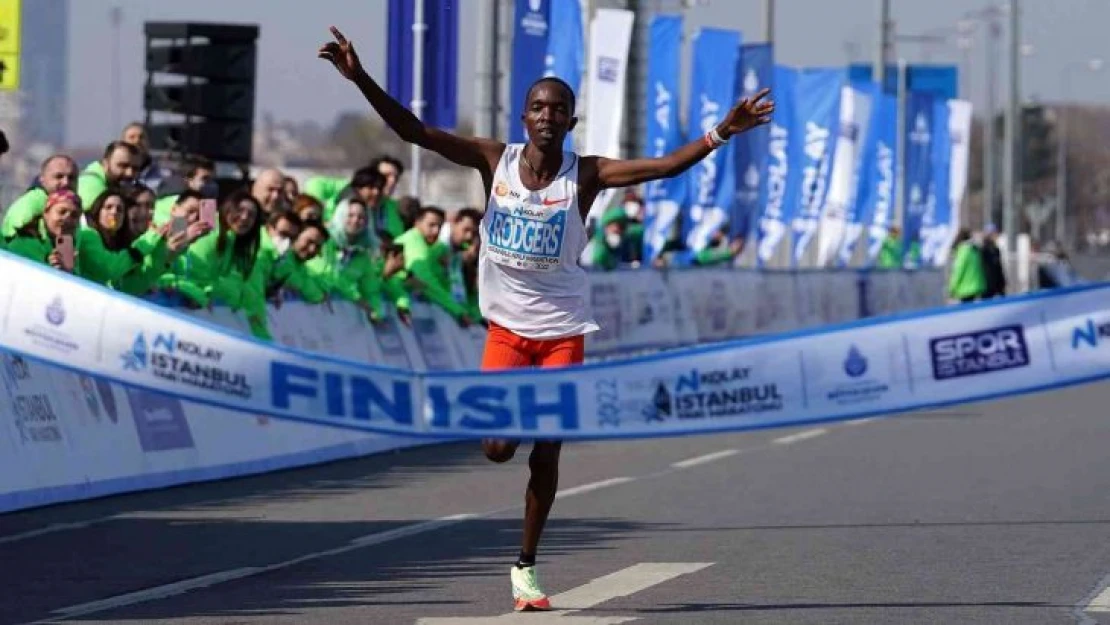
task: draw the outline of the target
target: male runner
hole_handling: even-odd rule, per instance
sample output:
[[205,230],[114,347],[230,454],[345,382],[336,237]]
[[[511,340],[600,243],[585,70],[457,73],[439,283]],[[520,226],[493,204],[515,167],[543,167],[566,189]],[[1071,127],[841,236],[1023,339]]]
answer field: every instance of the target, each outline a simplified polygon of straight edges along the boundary
[[[383,90],[364,70],[352,44],[333,26],[334,41],[323,45],[318,54],[358,87],[371,106],[401,139],[439,154],[456,164],[476,169],[482,177],[488,201],[480,229],[479,284],[480,309],[490,325],[481,368],[488,370],[527,367],[561,367],[583,362],[585,334],[598,329],[590,313],[587,275],[577,262],[588,240],[583,222],[598,193],[605,188],[626,187],[681,174],[734,135],[769,122],[774,109],[773,102],[761,102],[768,90],[737,103],[717,126],[698,139],[661,158],[621,160],[579,155],[561,150],[565,135],[575,127],[575,94],[566,83],[554,77],[537,80],[529,91],[523,116],[529,143],[508,145],[491,139],[462,137],[427,126]],[[551,606],[536,577],[535,558],[540,536],[556,495],[561,441],[535,441],[529,460],[530,476],[527,488],[522,550],[510,574],[516,610],[548,610]],[[484,455],[496,463],[512,459],[520,440],[483,440]]]

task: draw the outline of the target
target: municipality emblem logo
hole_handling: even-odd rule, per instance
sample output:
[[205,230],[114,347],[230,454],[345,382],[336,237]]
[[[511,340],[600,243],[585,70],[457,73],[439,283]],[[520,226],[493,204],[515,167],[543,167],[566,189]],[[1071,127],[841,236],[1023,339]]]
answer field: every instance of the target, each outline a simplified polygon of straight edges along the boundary
[[757,188],[760,182],[760,174],[756,166],[750,163],[744,174],[744,182],[745,186],[751,189]]
[[743,90],[745,96],[750,96],[755,94],[759,88],[759,81],[757,73],[753,68],[749,68],[743,79]]
[[127,371],[141,371],[146,368],[148,351],[145,338],[141,332],[137,334],[130,350],[121,355],[123,369]]
[[849,350],[848,354],[843,364],[844,372],[851,378],[858,378],[866,374],[868,367],[868,362],[856,346],[852,345]]
[[931,138],[929,130],[929,126],[924,114],[918,113],[915,119],[913,131],[910,136],[910,140],[915,143],[925,144],[930,142]]
[[529,0],[528,4],[529,8],[532,12],[539,12],[542,7],[542,0]]
[[47,322],[54,326],[60,326],[66,321],[66,313],[62,298],[58,295],[48,304],[45,310],[45,318]]

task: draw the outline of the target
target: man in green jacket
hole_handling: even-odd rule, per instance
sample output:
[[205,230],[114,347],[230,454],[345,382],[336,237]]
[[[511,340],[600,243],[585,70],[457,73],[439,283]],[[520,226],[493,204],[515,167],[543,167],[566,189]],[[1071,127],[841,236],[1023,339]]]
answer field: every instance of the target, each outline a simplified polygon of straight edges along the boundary
[[986,289],[986,280],[980,252],[978,248],[971,239],[970,230],[962,229],[958,232],[954,245],[954,251],[948,285],[948,294],[951,299],[966,303],[972,302],[982,297]]
[[324,219],[330,221],[339,203],[350,197],[357,196],[370,209],[369,228],[373,231],[383,230],[395,237],[401,236],[405,231],[404,223],[397,202],[384,194],[386,179],[376,168],[365,167],[356,171],[350,180],[327,177],[313,177],[306,181],[304,192],[320,201],[324,206]]
[[83,208],[87,211],[98,196],[109,186],[128,187],[135,181],[140,166],[141,154],[138,148],[122,141],[113,141],[106,147],[102,159],[91,164],[82,172],[77,182],[77,193],[81,200]]
[[435,261],[432,265],[443,289],[448,290],[455,301],[464,305],[468,318],[479,321],[482,317],[478,303],[477,290],[469,288],[465,277],[464,264],[476,264],[479,242],[478,231],[483,214],[475,208],[463,208],[454,214],[446,241],[443,237],[431,246],[428,256]]
[[879,269],[899,269],[903,268],[903,263],[904,251],[900,227],[896,226],[891,226],[888,231],[888,235],[882,244],[879,253],[875,266]]
[[172,178],[164,182],[159,189],[160,196],[155,205],[153,223],[157,226],[169,222],[172,209],[176,203],[181,192],[187,189],[200,192],[206,197],[215,198],[217,194],[214,181],[215,167],[213,160],[199,156],[193,156],[185,159],[181,172],[181,178]]
[[475,321],[463,304],[455,300],[449,288],[444,286],[444,280],[440,277],[444,272],[442,262],[432,255],[432,246],[437,242],[445,217],[444,211],[436,207],[424,206],[418,213],[414,227],[395,240],[403,247],[405,260],[405,268],[409,275],[419,282],[419,290],[424,298],[440,307],[459,323],[461,327],[466,327]]
[[43,214],[46,204],[48,195],[61,189],[73,189],[78,177],[78,167],[71,157],[61,154],[56,154],[49,157],[42,163],[36,185],[18,198],[5,212],[0,234],[5,238],[14,236],[17,230]]

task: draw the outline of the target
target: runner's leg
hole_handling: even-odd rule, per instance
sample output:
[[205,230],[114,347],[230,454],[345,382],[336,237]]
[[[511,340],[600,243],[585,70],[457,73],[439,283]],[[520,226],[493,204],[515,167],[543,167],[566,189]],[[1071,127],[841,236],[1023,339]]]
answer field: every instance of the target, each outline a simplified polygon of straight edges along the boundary
[[[480,368],[485,371],[520,368],[532,366],[534,359],[527,349],[527,340],[517,336],[505,329],[490,323]],[[482,442],[483,451],[488,459],[497,463],[503,463],[512,459],[519,444],[520,440],[486,439]]]
[[[533,564],[542,532],[557,494],[561,441],[535,441],[529,460],[530,477],[526,494],[525,524],[522,545],[521,561],[525,564]],[[563,367],[582,363],[584,356],[584,339],[580,336],[563,339],[544,341],[539,356],[539,366],[545,368]]]

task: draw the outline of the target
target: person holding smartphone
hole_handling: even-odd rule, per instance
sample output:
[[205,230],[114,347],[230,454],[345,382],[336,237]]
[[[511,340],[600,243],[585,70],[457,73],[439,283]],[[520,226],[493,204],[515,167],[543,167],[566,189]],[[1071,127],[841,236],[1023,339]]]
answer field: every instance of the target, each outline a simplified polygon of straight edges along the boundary
[[9,252],[46,264],[104,285],[111,285],[137,266],[141,266],[148,256],[164,259],[169,252],[165,235],[156,232],[119,251],[107,250],[97,230],[80,227],[81,201],[74,191],[63,189],[49,194],[43,214],[19,229],[14,237],[9,238],[6,248]]

